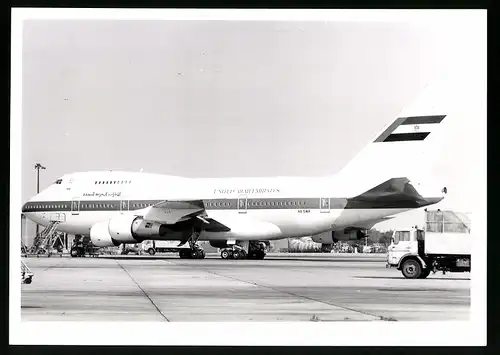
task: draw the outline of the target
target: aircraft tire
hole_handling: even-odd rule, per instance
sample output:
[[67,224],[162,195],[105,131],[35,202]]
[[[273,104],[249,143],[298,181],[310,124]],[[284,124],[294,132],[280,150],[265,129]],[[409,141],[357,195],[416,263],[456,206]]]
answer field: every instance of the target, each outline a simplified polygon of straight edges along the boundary
[[240,250],[234,250],[233,253],[233,258],[237,260],[240,259],[244,259],[246,257],[246,253],[244,251]]
[[205,253],[203,249],[199,248],[195,248],[197,249],[192,249],[189,254],[189,258],[194,259],[202,259],[205,257]]
[[224,259],[229,259],[230,256],[228,251],[226,250],[222,250],[221,253],[221,258]]

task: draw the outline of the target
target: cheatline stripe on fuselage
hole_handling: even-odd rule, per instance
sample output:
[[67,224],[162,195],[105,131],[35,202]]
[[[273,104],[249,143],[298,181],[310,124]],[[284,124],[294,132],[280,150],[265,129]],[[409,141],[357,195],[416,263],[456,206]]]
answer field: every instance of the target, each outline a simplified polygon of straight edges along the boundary
[[[278,210],[289,209],[363,209],[383,208],[385,209],[396,208],[412,208],[421,207],[431,203],[430,201],[418,200],[414,198],[400,199],[384,199],[383,197],[375,199],[370,199],[324,198],[260,198],[204,199],[203,202],[206,210],[249,210],[274,209]],[[75,200],[71,201],[52,201],[28,202],[23,207],[22,212],[57,212],[108,211],[139,210],[159,203],[166,200]],[[194,208],[186,204],[179,204],[179,209]]]

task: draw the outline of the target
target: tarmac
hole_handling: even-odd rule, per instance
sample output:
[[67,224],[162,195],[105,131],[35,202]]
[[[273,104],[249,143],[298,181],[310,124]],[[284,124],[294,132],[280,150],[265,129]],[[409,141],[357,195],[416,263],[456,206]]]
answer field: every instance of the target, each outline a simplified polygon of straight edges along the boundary
[[79,258],[53,256],[22,258],[34,274],[32,284],[22,284],[21,316],[23,321],[163,321],[169,322],[244,321],[427,321],[469,320],[470,308],[470,273],[431,274],[426,280],[406,280],[397,269],[385,268],[385,256],[369,254],[277,255],[268,254],[264,260],[223,260],[215,254],[200,260],[181,259],[177,256],[107,256]]

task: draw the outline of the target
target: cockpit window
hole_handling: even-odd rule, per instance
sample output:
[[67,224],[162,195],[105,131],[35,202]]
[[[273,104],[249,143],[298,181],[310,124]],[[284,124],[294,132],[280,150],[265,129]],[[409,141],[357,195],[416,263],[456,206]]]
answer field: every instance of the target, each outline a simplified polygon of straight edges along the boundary
[[55,181],[54,184],[61,184],[62,183],[62,179],[59,179]]

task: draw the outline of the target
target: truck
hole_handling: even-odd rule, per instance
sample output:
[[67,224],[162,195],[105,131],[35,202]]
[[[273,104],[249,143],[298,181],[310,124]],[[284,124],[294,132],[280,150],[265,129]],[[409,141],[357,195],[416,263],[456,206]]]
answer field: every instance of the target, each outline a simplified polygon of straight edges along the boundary
[[406,279],[425,279],[433,272],[442,271],[444,275],[447,272],[471,272],[471,252],[472,246],[471,223],[468,213],[439,209],[437,210],[424,210],[424,220],[421,226],[416,225],[406,229],[400,229],[393,232],[391,243],[387,252],[387,262],[386,267],[398,269]]
[[[190,245],[187,242],[179,246],[180,241],[176,240],[146,240],[142,242],[142,250],[146,252],[151,255],[155,255],[156,253],[175,252],[179,252],[179,256],[182,258],[188,258],[188,255],[186,255],[191,253]],[[200,251],[204,258],[205,254],[202,248]]]

